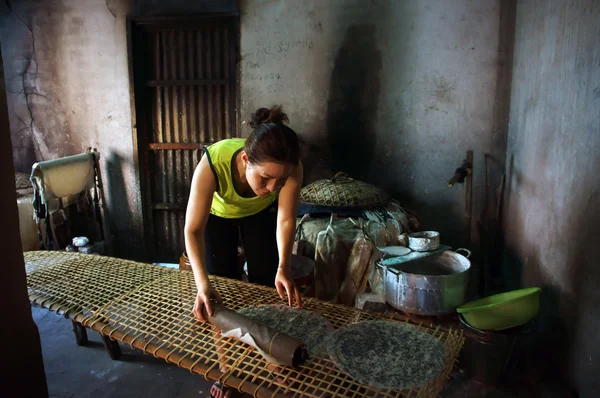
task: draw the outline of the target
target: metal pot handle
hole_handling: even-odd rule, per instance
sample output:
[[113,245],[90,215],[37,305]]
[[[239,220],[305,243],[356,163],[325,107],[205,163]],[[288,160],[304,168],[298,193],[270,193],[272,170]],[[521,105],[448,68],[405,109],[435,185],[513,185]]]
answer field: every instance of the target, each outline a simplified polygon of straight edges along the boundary
[[467,254],[462,254],[462,255],[468,259],[469,259],[471,255],[471,251],[467,249],[463,248],[459,248],[455,250],[456,253],[461,254],[460,252],[461,251],[467,252],[465,253]]

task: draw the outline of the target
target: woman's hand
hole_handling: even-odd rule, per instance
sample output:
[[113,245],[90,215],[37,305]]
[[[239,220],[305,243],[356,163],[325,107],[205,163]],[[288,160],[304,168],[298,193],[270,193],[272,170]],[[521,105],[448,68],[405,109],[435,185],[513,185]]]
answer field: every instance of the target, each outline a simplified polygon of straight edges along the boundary
[[299,200],[300,189],[302,185],[303,171],[303,167],[300,161],[297,166],[287,180],[284,186],[280,190],[278,198],[277,233],[276,231],[279,259],[280,263],[275,280],[275,286],[282,300],[287,295],[289,307],[293,301],[292,297],[295,297],[297,307],[301,308],[302,304],[300,294],[292,278],[291,265],[291,254],[296,228],[296,218]]
[[211,305],[211,300],[215,303],[222,303],[222,299],[218,292],[213,288],[209,281],[208,283],[200,287],[197,294],[194,304],[193,309],[193,313],[196,318],[197,319],[202,322],[207,322],[203,314],[203,308],[206,307],[206,311],[211,317],[213,313]]
[[278,293],[281,299],[284,300],[287,295],[289,307],[293,306],[292,305],[292,297],[294,297],[298,308],[302,307],[301,297],[300,293],[291,276],[291,271],[288,270],[287,267],[280,266],[276,275],[275,282],[275,286]]

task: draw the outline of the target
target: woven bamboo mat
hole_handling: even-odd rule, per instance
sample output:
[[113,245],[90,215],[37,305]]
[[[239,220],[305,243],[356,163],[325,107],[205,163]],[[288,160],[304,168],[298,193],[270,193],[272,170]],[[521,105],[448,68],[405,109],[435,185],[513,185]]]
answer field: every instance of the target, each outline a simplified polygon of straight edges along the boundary
[[87,322],[94,314],[111,300],[140,286],[160,278],[176,270],[109,257],[76,253],[51,251],[24,252],[30,301],[35,304],[72,318],[76,314],[84,314]]
[[[400,391],[377,389],[363,386],[338,369],[328,357],[314,357],[297,369],[270,366],[253,348],[233,339],[221,337],[213,327],[195,320],[191,312],[196,292],[192,271],[182,271],[103,256],[86,255],[75,253],[41,251],[25,253],[30,301],[71,318],[105,335],[210,379],[216,380],[253,395],[263,397],[281,396],[300,397],[371,397],[438,396],[456,361],[464,340],[461,330],[441,329],[419,324],[413,326],[439,339],[445,347],[446,361],[443,373],[431,383],[418,389]],[[219,277],[211,277],[212,284],[220,293],[227,307],[234,309],[263,304],[282,304],[281,300],[274,289]],[[324,315],[337,328],[350,323],[366,320],[388,319],[380,315],[312,299],[305,299],[304,308]]]

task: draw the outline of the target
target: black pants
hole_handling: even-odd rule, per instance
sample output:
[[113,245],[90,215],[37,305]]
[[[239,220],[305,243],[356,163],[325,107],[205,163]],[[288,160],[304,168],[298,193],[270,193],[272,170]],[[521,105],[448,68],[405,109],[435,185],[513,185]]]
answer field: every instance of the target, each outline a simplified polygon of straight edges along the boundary
[[276,237],[277,204],[275,203],[266,209],[252,216],[235,219],[223,218],[210,214],[206,225],[205,236],[206,266],[209,274],[236,279],[240,279],[241,271],[237,265],[238,241],[241,236],[248,267],[248,276],[250,282],[273,287],[279,261]]

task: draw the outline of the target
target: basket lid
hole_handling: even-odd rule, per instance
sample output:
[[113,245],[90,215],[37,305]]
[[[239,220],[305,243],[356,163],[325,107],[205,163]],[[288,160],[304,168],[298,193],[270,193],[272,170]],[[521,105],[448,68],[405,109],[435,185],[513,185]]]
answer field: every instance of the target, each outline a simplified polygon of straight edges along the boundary
[[376,187],[370,184],[350,178],[346,173],[340,172],[331,178],[319,180],[302,188],[300,194],[300,203],[318,206],[322,206],[342,208],[369,208],[382,206],[388,203],[390,199],[388,195]]

